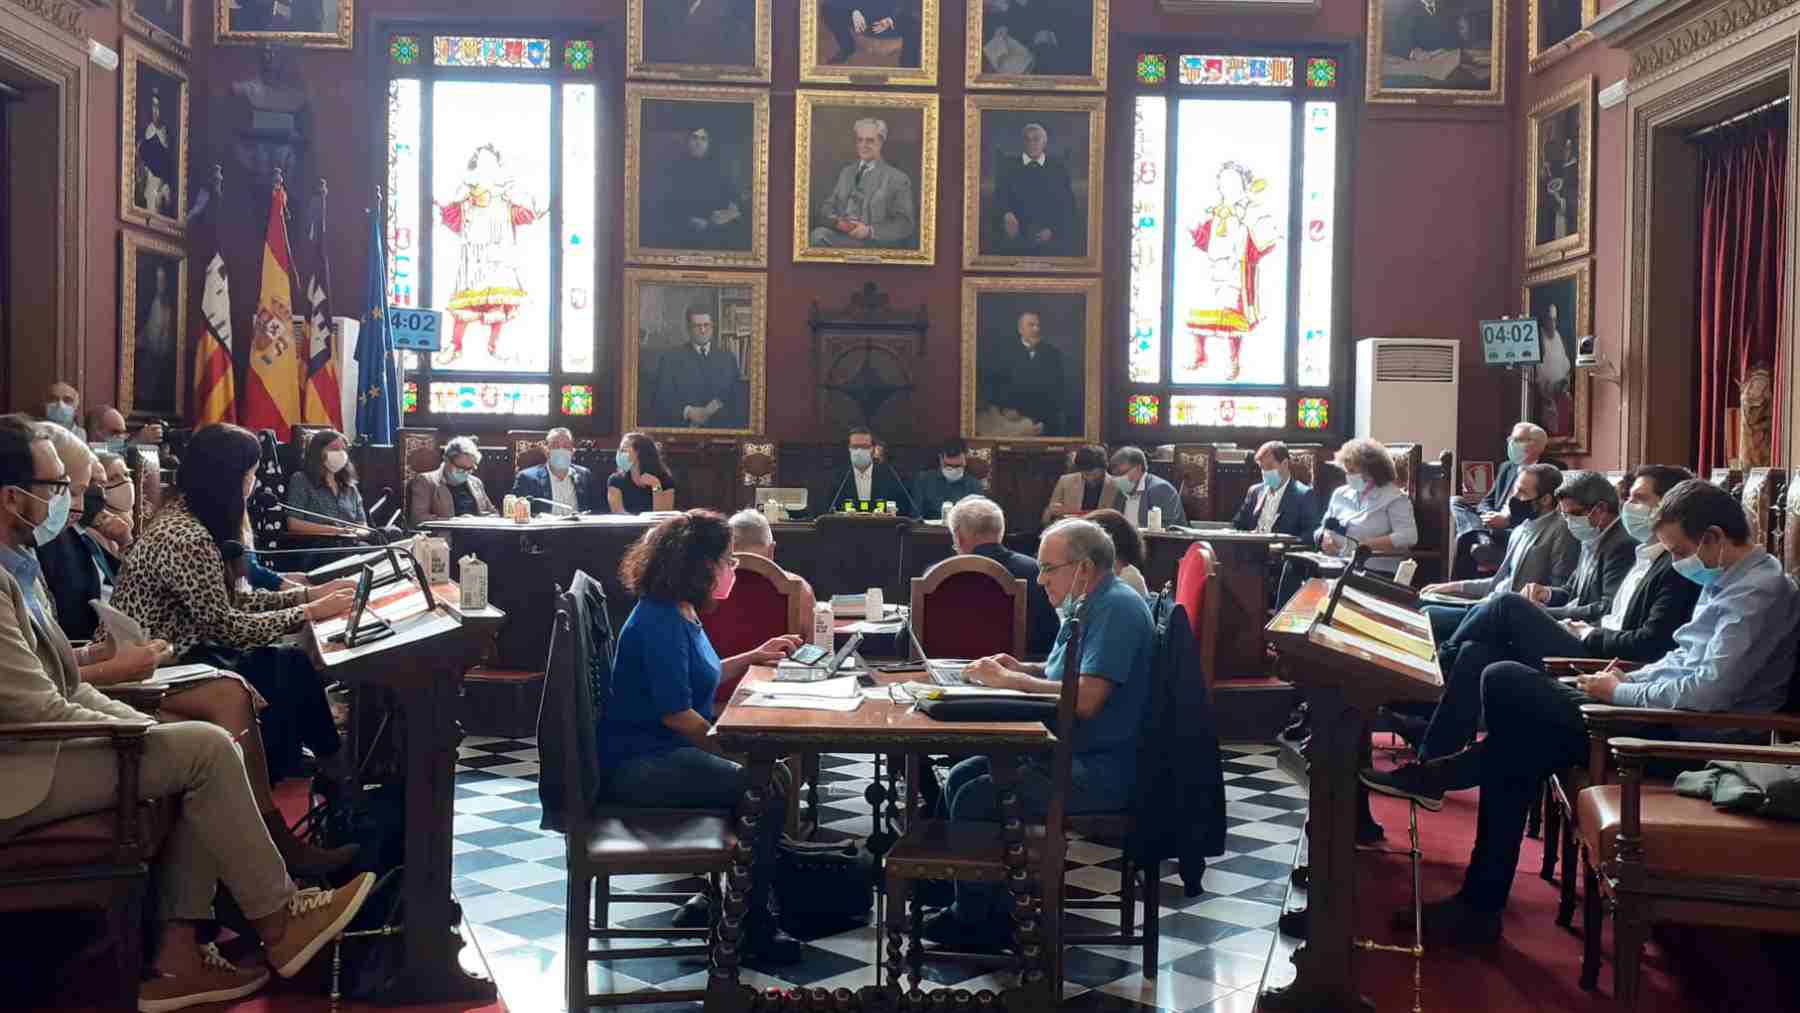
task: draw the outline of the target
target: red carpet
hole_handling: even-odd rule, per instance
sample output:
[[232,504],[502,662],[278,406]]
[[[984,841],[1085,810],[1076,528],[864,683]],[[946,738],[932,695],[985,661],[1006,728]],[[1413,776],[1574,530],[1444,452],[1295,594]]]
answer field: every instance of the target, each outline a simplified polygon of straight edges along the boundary
[[[1525,840],[1500,943],[1495,946],[1427,949],[1422,970],[1424,1010],[1614,1010],[1611,919],[1606,922],[1598,993],[1584,992],[1578,984],[1582,945],[1579,906],[1572,931],[1554,925],[1560,886],[1539,879],[1543,843]],[[1782,973],[1800,965],[1800,939],[1670,925],[1656,931],[1645,955],[1643,1012],[1797,1009],[1791,977]],[[1427,902],[1457,891],[1473,844],[1478,794],[1472,791],[1448,795],[1442,813],[1420,812],[1422,892]],[[1358,928],[1362,937],[1385,943],[1411,943],[1388,925],[1391,914],[1410,905],[1410,865],[1405,855],[1363,852],[1359,863]],[[1412,957],[1397,954],[1365,953],[1357,958],[1362,989],[1383,1011],[1413,1009]],[[1401,850],[1407,847],[1408,807],[1403,801],[1374,796],[1374,814],[1387,831],[1387,848]]]

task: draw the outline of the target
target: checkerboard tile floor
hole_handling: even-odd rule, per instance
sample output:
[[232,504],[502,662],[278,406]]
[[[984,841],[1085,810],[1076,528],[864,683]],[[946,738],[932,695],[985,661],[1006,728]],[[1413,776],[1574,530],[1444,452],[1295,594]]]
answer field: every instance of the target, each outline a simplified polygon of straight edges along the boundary
[[[1269,986],[1292,980],[1287,947],[1274,933],[1305,817],[1305,792],[1277,768],[1272,745],[1232,745],[1224,748],[1227,807],[1226,853],[1208,864],[1202,897],[1186,898],[1172,863],[1164,879],[1160,965],[1154,978],[1144,978],[1139,947],[1073,947],[1066,958],[1065,1011],[1250,1013],[1267,968]],[[538,753],[531,740],[468,738],[459,749],[454,806],[453,889],[509,1009],[551,1011],[563,1009],[563,928],[566,879],[562,837],[539,830]],[[840,934],[805,940],[803,959],[795,966],[749,966],[742,978],[754,986],[857,987],[874,983],[875,929],[869,924]],[[821,759],[821,839],[867,835],[873,824],[864,792],[875,773],[869,757],[827,755]],[[703,959],[632,959],[590,971],[590,981],[609,990],[694,987],[706,981]],[[1070,844],[1066,877],[1072,897],[1113,896],[1118,888],[1119,850],[1077,840]],[[675,906],[620,900],[618,895],[647,890],[680,892],[699,889],[701,881],[674,876],[633,876],[614,880],[613,924],[667,925]],[[1004,987],[1005,981],[970,964],[928,961],[925,976],[935,984],[973,989]],[[1117,923],[1117,911],[1088,911],[1074,918]],[[698,1010],[695,1004],[660,1004],[633,1008],[651,1011]]]

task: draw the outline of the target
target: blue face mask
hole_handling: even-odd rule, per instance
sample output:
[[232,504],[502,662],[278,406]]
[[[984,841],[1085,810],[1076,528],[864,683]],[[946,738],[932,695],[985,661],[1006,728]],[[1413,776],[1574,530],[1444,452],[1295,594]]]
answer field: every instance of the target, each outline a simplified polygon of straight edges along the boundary
[[1366,478],[1360,474],[1351,474],[1346,477],[1346,485],[1355,493],[1359,495],[1366,489]]
[[[43,521],[33,526],[32,533],[35,546],[44,546],[57,537],[66,525],[72,509],[72,498],[68,488],[63,488],[47,502],[48,513]],[[40,503],[46,502],[21,488],[20,491]]]
[[632,465],[632,458],[630,452],[623,450],[619,450],[615,456],[615,461],[616,467],[619,472],[630,472]]
[[468,472],[453,466],[447,466],[444,470],[445,479],[450,485],[460,486],[465,484],[468,480]]
[[1580,517],[1564,515],[1565,524],[1570,534],[1579,542],[1585,545],[1594,542],[1600,535],[1600,530],[1585,516]]
[[864,470],[870,468],[873,462],[872,450],[868,448],[851,448],[849,454],[852,465],[859,470]]
[[1122,475],[1118,476],[1114,476],[1112,480],[1121,496],[1128,497],[1136,490],[1137,483],[1127,475]]
[[1265,469],[1261,473],[1263,483],[1268,490],[1272,491],[1280,487],[1282,480],[1279,470],[1271,470]]
[[1707,567],[1699,556],[1699,547],[1697,544],[1695,553],[1685,558],[1673,561],[1673,569],[1702,588],[1711,587],[1720,579],[1725,570],[1724,566]]
[[566,472],[571,468],[573,451],[565,448],[549,449],[547,456],[550,467],[557,471]]
[[46,419],[57,424],[67,427],[73,424],[75,416],[75,408],[61,401],[53,401],[46,404]]
[[1509,462],[1515,465],[1522,465],[1526,462],[1528,450],[1526,443],[1514,440],[1508,442],[1507,454]]
[[1621,519],[1627,533],[1631,538],[1640,543],[1648,543],[1652,535],[1651,524],[1652,508],[1626,501],[1621,508]]
[[[1060,620],[1065,623],[1074,618],[1085,601],[1086,594],[1077,595],[1074,591],[1074,584],[1072,584],[1070,593],[1056,607]],[[1075,583],[1079,583],[1080,579],[1077,575]]]
[[119,455],[123,455],[127,447],[127,439],[123,436],[115,436],[104,441],[104,447],[108,452]]

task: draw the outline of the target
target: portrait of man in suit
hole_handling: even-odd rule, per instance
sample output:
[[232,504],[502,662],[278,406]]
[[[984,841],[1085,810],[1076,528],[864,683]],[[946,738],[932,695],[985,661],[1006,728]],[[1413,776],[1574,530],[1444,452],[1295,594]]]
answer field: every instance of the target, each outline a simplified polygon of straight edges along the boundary
[[920,68],[922,20],[919,0],[809,0],[818,4],[818,17],[822,29],[818,34],[817,62],[824,65],[875,66]]
[[1082,438],[1085,430],[1084,392],[1088,367],[1087,358],[1089,295],[1084,291],[976,290],[974,314],[976,365],[974,436],[989,438],[1015,437]]
[[880,260],[885,262],[930,263],[934,256],[937,123],[937,96],[921,94],[858,94],[801,90],[796,93],[796,126],[801,135],[795,162],[795,259],[802,261]]
[[1093,39],[1095,28],[1095,6],[1092,0],[981,0],[981,61],[983,73],[1010,75],[1085,76],[1093,73]]
[[627,271],[627,326],[636,332],[625,375],[637,377],[633,426],[674,430],[745,431],[760,412],[753,406],[753,379],[761,369],[763,338],[759,321],[760,297],[753,286],[725,275],[717,282],[679,278],[672,272]]
[[760,229],[764,148],[760,136],[767,100],[706,97],[700,89],[679,86],[635,85],[627,89],[638,164],[629,168],[626,192],[633,196],[636,230],[630,247],[652,260],[710,251],[734,260],[760,252],[755,240]]
[[828,247],[855,247],[916,245],[917,211],[911,176],[882,158],[890,127],[884,119],[864,116],[853,124],[855,159],[842,165],[825,200],[818,206],[811,244]]
[[1014,96],[972,96],[966,113],[977,118],[979,179],[969,178],[967,185],[978,188],[979,213],[969,230],[979,229],[975,256],[1032,259],[1089,257],[1089,218],[1094,212],[1097,163],[1103,156],[1095,141],[1099,100],[1082,98],[1022,100]]
[[753,71],[757,65],[758,0],[636,0],[642,11],[643,25],[642,32],[644,61],[652,64],[742,68]]

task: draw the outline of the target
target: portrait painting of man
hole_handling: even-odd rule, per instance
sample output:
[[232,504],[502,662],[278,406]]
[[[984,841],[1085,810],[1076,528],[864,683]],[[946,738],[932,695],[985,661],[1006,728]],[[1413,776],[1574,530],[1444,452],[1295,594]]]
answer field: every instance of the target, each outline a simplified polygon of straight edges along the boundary
[[216,4],[215,21],[218,42],[229,44],[281,42],[316,48],[351,48],[354,17],[353,0],[212,0]]
[[626,270],[628,336],[625,375],[631,378],[626,427],[711,432],[752,432],[763,423],[764,283],[763,278],[710,272]]
[[966,82],[973,87],[987,86],[1062,89],[1104,89],[1109,0],[968,0],[970,24]]
[[1369,0],[1372,17],[1368,35],[1370,52],[1369,99],[1376,101],[1407,101],[1410,94],[1444,95],[1461,104],[1503,104],[1504,96],[1505,0]]
[[185,174],[187,154],[188,80],[177,65],[159,52],[128,37],[123,46],[125,107],[121,120],[121,194],[125,220],[180,233],[187,209]]
[[178,247],[155,239],[128,233],[122,242],[123,253],[121,286],[126,297],[121,301],[121,333],[125,349],[121,364],[130,382],[122,387],[132,392],[126,411],[167,416],[179,415],[181,406],[182,335],[185,331],[186,259]]
[[831,82],[933,84],[936,80],[937,36],[937,0],[801,0],[801,81],[806,82]]
[[[1598,0],[1530,0],[1527,21],[1530,70],[1538,71],[1585,44],[1589,37],[1585,36],[1566,46],[1582,32],[1583,26],[1595,19],[1598,13]],[[1560,46],[1564,47],[1554,53],[1548,52]]]
[[633,77],[693,80],[768,82],[770,71],[770,0],[628,0],[628,75]]
[[187,8],[188,0],[130,0],[127,10],[132,19],[142,27],[166,34],[175,41],[185,45],[190,41]]
[[761,264],[765,256],[767,94],[677,86],[633,85],[628,87],[629,140],[637,157],[628,166],[628,258],[648,262]]
[[1033,267],[1039,269],[1092,270],[1098,269],[1100,177],[1103,165],[1103,100],[1096,98],[1025,98],[1005,96],[969,96],[965,101],[966,147],[969,159],[965,196],[970,202],[965,224],[965,266]]
[[1524,310],[1537,321],[1544,361],[1533,369],[1525,393],[1524,418],[1543,427],[1550,436],[1552,448],[1567,450],[1585,447],[1589,376],[1574,367],[1578,339],[1591,331],[1591,268],[1585,261],[1527,275],[1523,293]]
[[1526,239],[1527,263],[1545,262],[1587,252],[1590,247],[1593,184],[1592,122],[1595,80],[1591,75],[1581,78],[1538,103],[1529,113],[1527,137],[1529,164]]
[[808,141],[796,147],[796,259],[846,260],[876,259],[930,264],[933,252],[936,169],[936,96],[869,96],[841,93],[800,93],[797,120]]
[[972,348],[974,371],[965,374],[964,423],[969,435],[985,438],[1085,439],[1099,426],[1093,400],[1097,396],[1099,281],[1039,279],[965,279],[964,296],[965,364]]

